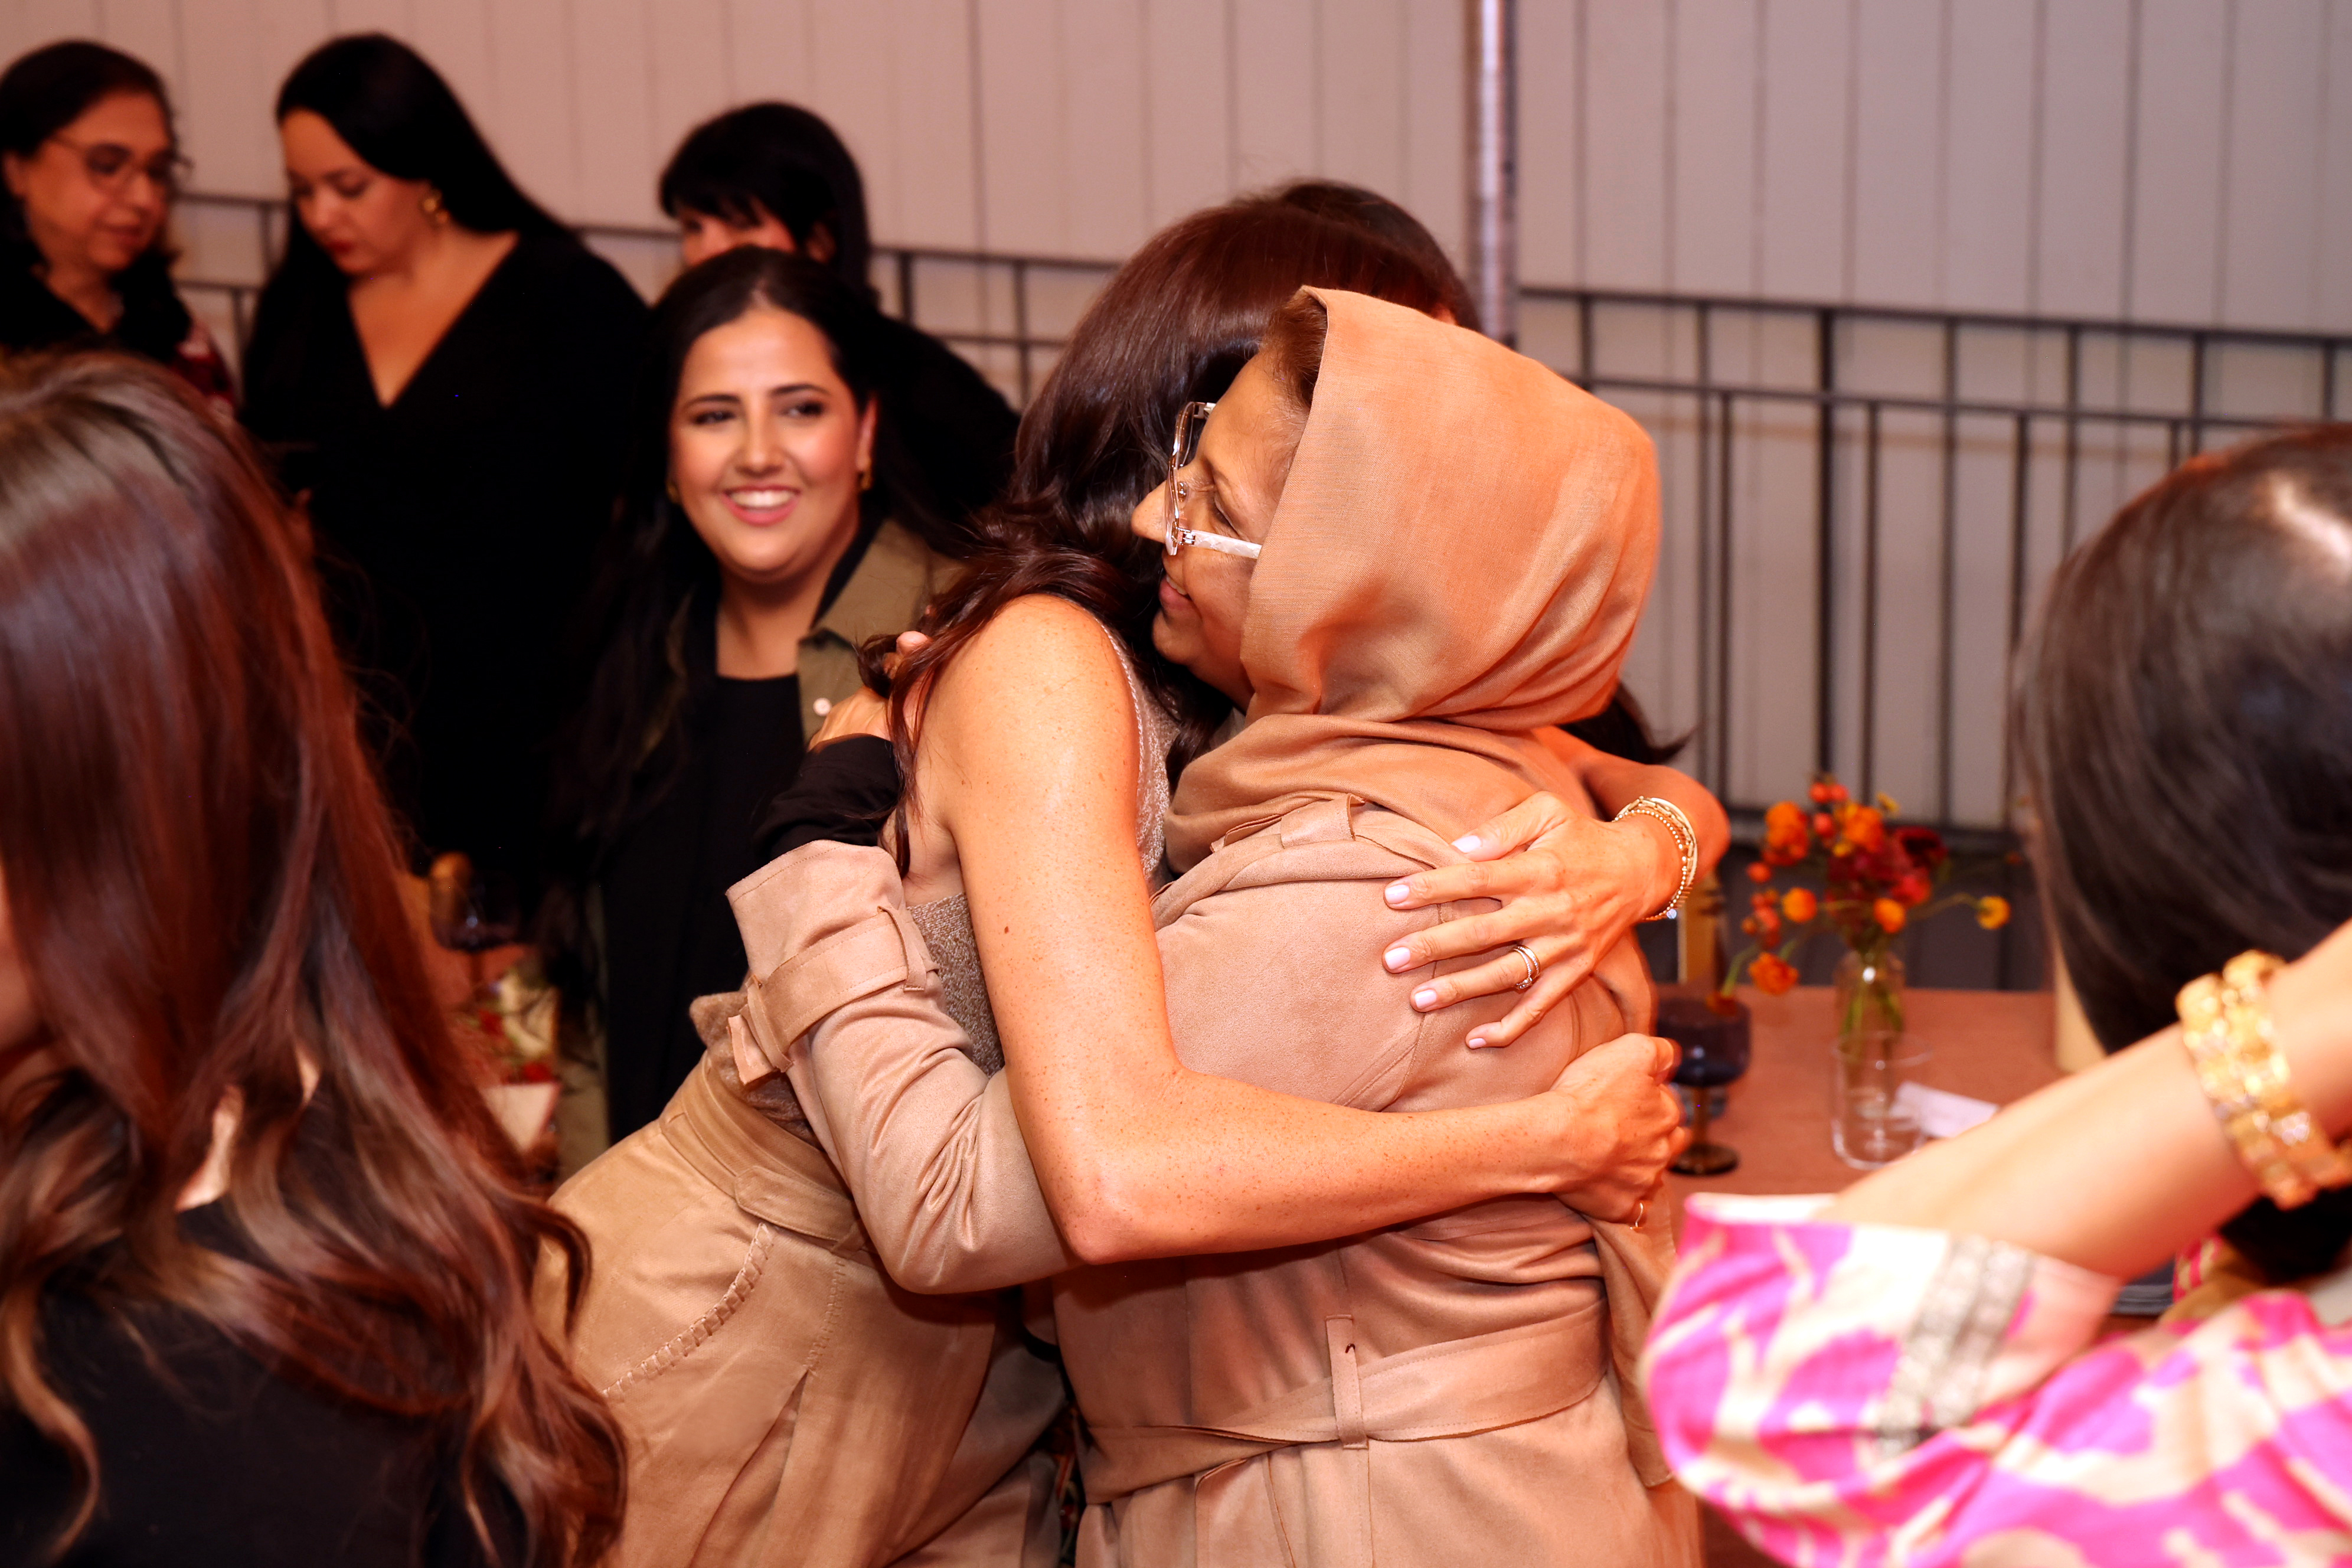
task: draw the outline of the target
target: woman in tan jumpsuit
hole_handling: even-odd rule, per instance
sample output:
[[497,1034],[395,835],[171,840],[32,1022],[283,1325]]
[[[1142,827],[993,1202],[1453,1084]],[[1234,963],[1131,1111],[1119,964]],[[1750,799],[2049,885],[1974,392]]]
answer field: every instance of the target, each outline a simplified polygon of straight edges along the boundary
[[[1155,642],[1248,710],[1244,728],[1183,773],[1170,817],[1169,857],[1183,874],[1153,904],[1174,1042],[1187,1067],[1307,1100],[1406,1119],[1538,1095],[1566,1066],[1646,1026],[1648,978],[1628,942],[1508,1050],[1465,1051],[1463,1037],[1500,1004],[1415,1017],[1384,981],[1340,960],[1367,931],[1402,939],[1433,921],[1389,909],[1381,891],[1399,876],[1459,859],[1448,840],[1539,789],[1582,798],[1532,728],[1578,718],[1605,701],[1633,632],[1656,549],[1656,478],[1648,442],[1630,419],[1488,341],[1355,294],[1308,290],[1212,416],[1184,480],[1181,527],[1263,552],[1184,548],[1171,559]],[[1360,1233],[1339,1241],[1143,1261],[1094,1259],[1025,1168],[1006,1097],[958,1054],[929,948],[911,931],[883,853],[820,844],[788,856],[732,892],[759,978],[739,1025],[739,1059],[785,1068],[894,1274],[934,1289],[1054,1272],[1055,1324],[1089,1436],[1082,1563],[1099,1564],[1628,1564],[1695,1561],[1691,1506],[1668,1479],[1629,1374],[1671,1243],[1644,1208],[1500,1194],[1424,1218],[1365,1208]],[[1136,510],[1139,532],[1166,528],[1159,492]],[[1082,1049],[1096,1020],[1076,1016],[1063,1026]]]

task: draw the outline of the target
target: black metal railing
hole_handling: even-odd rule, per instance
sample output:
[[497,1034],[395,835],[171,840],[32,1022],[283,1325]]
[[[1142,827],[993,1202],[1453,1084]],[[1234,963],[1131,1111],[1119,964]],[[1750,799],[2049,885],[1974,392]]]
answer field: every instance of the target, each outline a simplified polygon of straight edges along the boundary
[[[1599,290],[1536,289],[1523,308],[1523,345],[1591,390],[1633,408],[1658,437],[1668,485],[1667,538],[1690,546],[1694,689],[1687,703],[1700,774],[1743,816],[1796,788],[1807,771],[1836,771],[1874,792],[1885,773],[1889,656],[1928,649],[1927,685],[1928,766],[1911,755],[1904,772],[1927,796],[1921,818],[2004,835],[2011,825],[2016,784],[2000,718],[2007,661],[2021,639],[2040,579],[2117,502],[2196,452],[2285,424],[2336,419],[2352,336]],[[1756,531],[1738,478],[1741,464],[1775,458],[1776,503],[1808,514],[1810,656],[1803,689],[1768,705],[1738,698],[1734,672],[1755,641],[1743,637],[1738,580]],[[1778,334],[1776,352],[1748,355],[1744,375],[1724,374],[1726,333]],[[1647,347],[1670,340],[1669,363],[1630,368],[1612,346],[1611,321]],[[1993,699],[1962,718],[1963,636],[1979,660],[1994,652],[2001,668],[1966,671]],[[1955,763],[1973,751],[1998,754],[1997,784],[1963,792]],[[1961,549],[1990,543],[2002,571],[1994,584],[1962,571]],[[1891,567],[1887,544],[1931,541],[1927,571]],[[1885,479],[1898,462],[1927,481],[1897,503]],[[1971,356],[2007,363],[2006,387],[1979,389],[2001,374],[1965,376]],[[1758,726],[1803,732],[1810,744],[1758,747]],[[1994,493],[1963,500],[1961,479],[2000,469]],[[1559,319],[1549,341],[1531,342],[1528,325],[1549,306]]]
[[[1690,764],[1746,825],[1815,771],[1836,771],[1868,792],[1899,781],[1916,816],[1993,844],[2008,841],[2015,788],[2002,720],[2007,665],[2046,570],[2126,498],[2195,451],[2282,424],[2337,418],[2352,336],[1601,289],[1529,288],[1522,292],[1521,347],[1643,420],[1658,443],[1664,504],[1663,568],[1632,676],[1662,727],[1694,736]],[[1013,399],[1025,404],[1112,263],[879,246],[875,276],[886,307],[962,350]],[[183,289],[216,300],[241,341],[258,285],[285,230],[282,202],[194,195],[182,218],[252,227],[235,277],[205,263],[221,247],[192,247]],[[674,236],[660,229],[588,225],[582,234],[652,292],[675,270]]]

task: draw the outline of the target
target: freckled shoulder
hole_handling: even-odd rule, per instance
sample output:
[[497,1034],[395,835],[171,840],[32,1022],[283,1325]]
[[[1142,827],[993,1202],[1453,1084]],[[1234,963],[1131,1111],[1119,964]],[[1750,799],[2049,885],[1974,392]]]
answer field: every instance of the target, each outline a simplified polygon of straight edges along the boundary
[[1083,609],[1054,595],[1032,595],[1006,605],[971,640],[940,677],[925,723],[942,725],[941,739],[968,737],[983,729],[1002,733],[1007,727],[1029,728],[1031,717],[1049,719],[1054,729],[1101,725],[1118,736],[1132,736],[1132,699],[1111,633]]

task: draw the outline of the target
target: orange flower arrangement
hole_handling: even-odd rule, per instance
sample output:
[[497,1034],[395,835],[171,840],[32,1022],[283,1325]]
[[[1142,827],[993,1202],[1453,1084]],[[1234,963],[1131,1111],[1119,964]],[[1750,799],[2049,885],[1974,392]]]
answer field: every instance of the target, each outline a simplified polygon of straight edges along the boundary
[[[1980,926],[1990,931],[2006,923],[2011,911],[2005,899],[1956,894],[1933,898],[1950,872],[1950,857],[1940,835],[1929,827],[1890,826],[1897,805],[1883,794],[1869,805],[1854,801],[1834,776],[1822,775],[1808,790],[1806,805],[1782,800],[1766,813],[1761,857],[1748,873],[1759,886],[1741,928],[1753,941],[1727,967],[1722,989],[1727,996],[1744,970],[1766,994],[1780,995],[1795,985],[1799,973],[1790,959],[1797,944],[1817,929],[1833,929],[1850,949],[1868,962],[1883,958],[1891,941],[1915,921],[1956,907],[1971,907]],[[1818,877],[1821,891],[1801,885],[1777,892],[1770,884],[1781,871]]]

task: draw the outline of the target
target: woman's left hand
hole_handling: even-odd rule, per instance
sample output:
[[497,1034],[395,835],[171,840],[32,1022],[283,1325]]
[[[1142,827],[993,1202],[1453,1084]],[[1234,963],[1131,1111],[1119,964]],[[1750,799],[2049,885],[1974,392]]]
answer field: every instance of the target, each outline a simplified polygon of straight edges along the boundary
[[1388,887],[1385,897],[1391,909],[1410,910],[1479,897],[1501,900],[1501,910],[1433,925],[1404,939],[1383,955],[1385,968],[1402,973],[1433,963],[1500,949],[1486,963],[1432,979],[1412,994],[1415,1010],[1428,1012],[1515,988],[1527,977],[1526,961],[1509,945],[1523,942],[1540,964],[1538,978],[1505,1018],[1478,1027],[1466,1041],[1473,1048],[1509,1045],[1588,976],[1596,963],[1634,924],[1664,905],[1679,884],[1681,854],[1664,826],[1640,815],[1614,823],[1594,820],[1549,793],[1538,793],[1455,842],[1470,862],[1423,871]]

